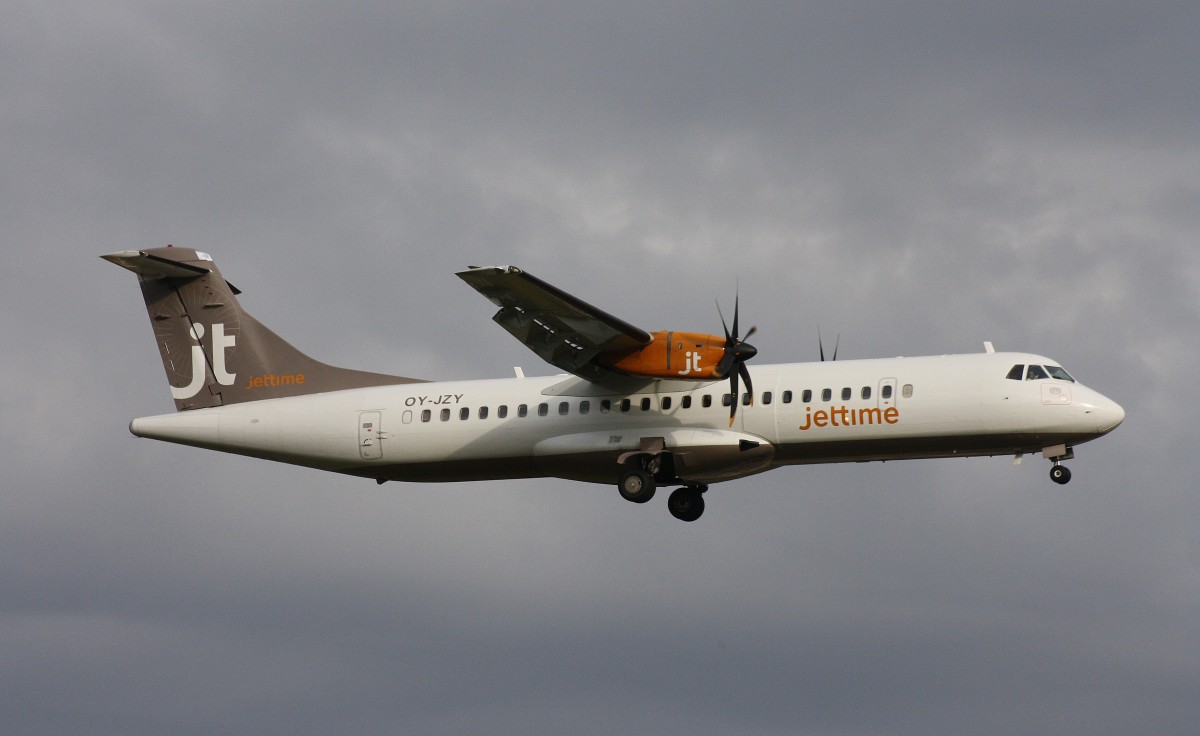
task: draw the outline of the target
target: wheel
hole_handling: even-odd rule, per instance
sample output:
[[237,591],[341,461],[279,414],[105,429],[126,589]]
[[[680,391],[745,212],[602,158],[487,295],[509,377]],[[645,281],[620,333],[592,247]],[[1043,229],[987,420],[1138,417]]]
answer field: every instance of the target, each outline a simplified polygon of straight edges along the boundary
[[697,520],[703,514],[705,505],[701,492],[696,489],[685,487],[674,490],[668,499],[668,508],[671,514],[676,518],[686,522],[691,522]]
[[645,503],[652,499],[656,489],[653,477],[642,470],[630,470],[621,475],[618,485],[619,494],[627,500],[636,503]]
[[1071,478],[1071,472],[1066,466],[1058,465],[1054,465],[1050,471],[1050,477],[1053,482],[1060,484],[1065,484],[1069,482]]

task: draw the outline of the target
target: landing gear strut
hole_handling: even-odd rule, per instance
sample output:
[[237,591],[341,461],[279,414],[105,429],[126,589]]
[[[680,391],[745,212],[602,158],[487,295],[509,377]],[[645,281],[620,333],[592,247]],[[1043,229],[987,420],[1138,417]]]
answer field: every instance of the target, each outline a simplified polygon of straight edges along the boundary
[[702,494],[707,490],[707,486],[687,486],[674,490],[668,498],[668,509],[675,518],[687,522],[695,521],[703,514],[705,506]]

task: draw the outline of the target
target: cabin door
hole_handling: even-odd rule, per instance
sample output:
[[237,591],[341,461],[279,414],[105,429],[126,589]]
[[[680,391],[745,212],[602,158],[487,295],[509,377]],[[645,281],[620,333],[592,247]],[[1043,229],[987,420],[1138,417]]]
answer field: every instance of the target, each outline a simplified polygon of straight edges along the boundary
[[382,458],[383,451],[382,444],[381,411],[360,412],[359,419],[358,440],[361,458],[368,460],[377,460]]

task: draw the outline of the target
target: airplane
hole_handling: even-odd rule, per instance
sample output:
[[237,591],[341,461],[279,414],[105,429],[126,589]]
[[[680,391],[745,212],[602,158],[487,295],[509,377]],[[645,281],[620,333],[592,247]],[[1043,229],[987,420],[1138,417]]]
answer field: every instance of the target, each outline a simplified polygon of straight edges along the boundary
[[791,465],[956,457],[1040,454],[1051,461],[1051,480],[1067,484],[1075,446],[1108,434],[1124,420],[1124,410],[1115,402],[1078,382],[1053,359],[1033,354],[995,351],[989,342],[982,353],[836,361],[813,362],[748,366],[758,351],[740,333],[736,299],[731,329],[721,317],[723,336],[671,330],[648,333],[515,267],[473,267],[456,274],[499,308],[492,319],[563,374],[529,378],[518,368],[512,378],[442,382],[335,367],[309,358],[244,311],[210,255],[188,248],[170,246],[101,256],[137,274],[177,412],[131,420],[132,435],[362,477],[377,481],[444,482],[549,477],[616,485],[620,496],[636,504],[650,501],[659,486],[677,486],[666,502],[673,517],[690,522],[702,517],[708,486]]

